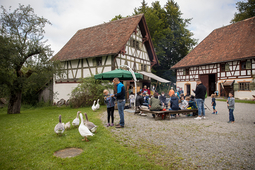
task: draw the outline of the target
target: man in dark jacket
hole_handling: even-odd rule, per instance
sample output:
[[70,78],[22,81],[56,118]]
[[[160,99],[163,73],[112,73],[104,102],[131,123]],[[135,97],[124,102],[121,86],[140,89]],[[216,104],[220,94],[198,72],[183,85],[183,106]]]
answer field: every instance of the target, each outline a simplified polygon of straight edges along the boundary
[[136,106],[138,107],[142,106],[144,102],[144,98],[142,97],[142,93],[140,92],[137,93],[136,102]]
[[117,87],[117,92],[114,96],[113,94],[112,97],[116,97],[117,101],[117,103],[120,119],[120,123],[114,127],[119,128],[124,128],[124,114],[125,98],[125,88],[123,84],[122,84],[118,78],[114,78],[113,81],[114,85],[118,86]]
[[197,119],[195,120],[205,119],[205,114],[204,103],[206,92],[206,88],[202,83],[200,79],[199,79],[196,81],[197,85],[196,90],[192,90],[194,89],[191,90],[195,93],[195,99],[198,109],[198,117],[194,119]]

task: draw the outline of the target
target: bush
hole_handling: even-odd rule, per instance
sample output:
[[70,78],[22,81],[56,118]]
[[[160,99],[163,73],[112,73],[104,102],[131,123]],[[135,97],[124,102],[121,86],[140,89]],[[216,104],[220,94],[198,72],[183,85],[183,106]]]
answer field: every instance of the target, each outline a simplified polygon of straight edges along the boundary
[[93,77],[88,77],[90,78],[85,78],[80,80],[81,83],[71,92],[70,103],[70,107],[75,108],[81,107],[90,106],[92,105],[94,100],[100,99],[100,102],[102,105],[103,101],[103,90],[106,89],[113,89],[113,84],[112,84],[107,80],[97,80]]

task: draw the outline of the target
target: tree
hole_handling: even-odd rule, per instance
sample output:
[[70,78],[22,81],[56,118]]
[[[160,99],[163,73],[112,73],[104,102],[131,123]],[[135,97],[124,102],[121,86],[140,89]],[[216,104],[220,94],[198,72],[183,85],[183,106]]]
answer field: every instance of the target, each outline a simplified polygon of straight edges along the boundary
[[36,74],[38,79],[43,75],[48,74],[48,77],[54,73],[58,67],[54,67],[58,64],[57,63],[49,60],[52,55],[52,52],[49,45],[45,45],[46,41],[43,41],[44,36],[42,35],[45,33],[44,28],[46,24],[51,24],[48,20],[42,17],[38,17],[34,12],[33,8],[30,7],[30,5],[26,6],[20,4],[18,8],[11,12],[11,7],[8,12],[2,5],[1,8],[3,11],[1,14],[0,22],[1,22],[0,32],[1,48],[0,46],[1,56],[1,86],[5,86],[8,91],[9,96],[9,101],[7,113],[10,114],[16,113],[20,113],[21,102],[22,96],[22,92],[30,90],[31,86],[35,83],[33,78]]
[[236,7],[238,11],[239,12],[234,14],[234,18],[231,21],[231,23],[235,23],[239,21],[241,21],[248,18],[253,17],[255,16],[255,0],[249,0],[246,2],[241,1],[236,3]]
[[187,27],[190,23],[191,19],[183,19],[181,16],[182,14],[179,7],[177,3],[172,0],[168,0],[165,6],[162,8],[158,0],[152,3],[152,7],[148,7],[144,0],[143,0],[142,4],[139,8],[135,8],[134,13],[136,15],[141,13],[145,13],[144,14],[150,33],[157,56],[161,66],[154,66],[152,70],[157,75],[172,81],[175,82],[175,76],[173,71],[168,69],[175,64],[188,54],[188,53],[196,44],[198,40],[192,39],[193,33],[188,30]]

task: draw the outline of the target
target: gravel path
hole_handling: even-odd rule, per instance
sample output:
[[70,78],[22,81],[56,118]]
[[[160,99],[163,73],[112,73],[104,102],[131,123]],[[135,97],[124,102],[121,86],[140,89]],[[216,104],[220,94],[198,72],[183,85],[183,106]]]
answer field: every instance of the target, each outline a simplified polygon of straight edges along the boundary
[[[228,119],[228,110],[226,106],[226,102],[221,102],[217,101],[216,109],[218,110],[218,115],[210,114],[212,113],[211,98],[207,98],[205,103],[211,109],[206,111],[206,120],[194,120],[194,117],[186,117],[182,115],[178,118],[169,120],[161,120],[155,121],[149,113],[147,117],[138,116],[125,110],[125,128],[121,129],[116,129],[111,126],[111,130],[115,135],[120,135],[124,138],[128,138],[139,143],[142,139],[159,146],[164,146],[167,151],[181,154],[183,159],[182,163],[184,164],[188,161],[200,169],[255,169],[255,104],[250,104],[236,103],[234,113],[235,119],[235,123],[227,123]],[[106,112],[103,113],[101,118],[104,124],[106,124],[107,116]],[[118,111],[115,109],[115,123],[118,123],[119,119]]]

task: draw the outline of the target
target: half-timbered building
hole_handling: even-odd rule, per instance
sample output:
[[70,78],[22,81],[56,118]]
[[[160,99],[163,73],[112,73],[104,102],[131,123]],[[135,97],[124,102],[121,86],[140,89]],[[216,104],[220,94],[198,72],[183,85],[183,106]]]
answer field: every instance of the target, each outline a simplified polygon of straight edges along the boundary
[[[106,23],[92,27],[79,30],[52,59],[56,60],[60,60],[65,74],[61,77],[55,77],[53,88],[56,94],[58,99],[62,98],[66,100],[71,96],[67,95],[70,94],[73,88],[77,86],[79,79],[93,76],[97,74],[113,70],[117,68],[121,65],[127,65],[137,72],[151,73],[151,67],[158,64],[158,60],[156,56],[145,19],[143,14],[138,15]],[[144,79],[139,81],[138,85],[141,87],[145,84],[149,86],[151,78],[144,75]],[[124,83],[127,88],[132,85],[133,81],[125,81]]]
[[195,94],[191,91],[197,86],[195,80],[200,79],[207,88],[207,94],[211,95],[217,90],[221,96],[226,96],[228,91],[234,90],[234,97],[243,99],[245,98],[250,99],[255,93],[254,88],[253,75],[255,75],[255,17],[254,17],[226,26],[216,29],[210,34],[200,43],[185,57],[171,68],[176,70],[177,86],[182,87],[185,94]]

